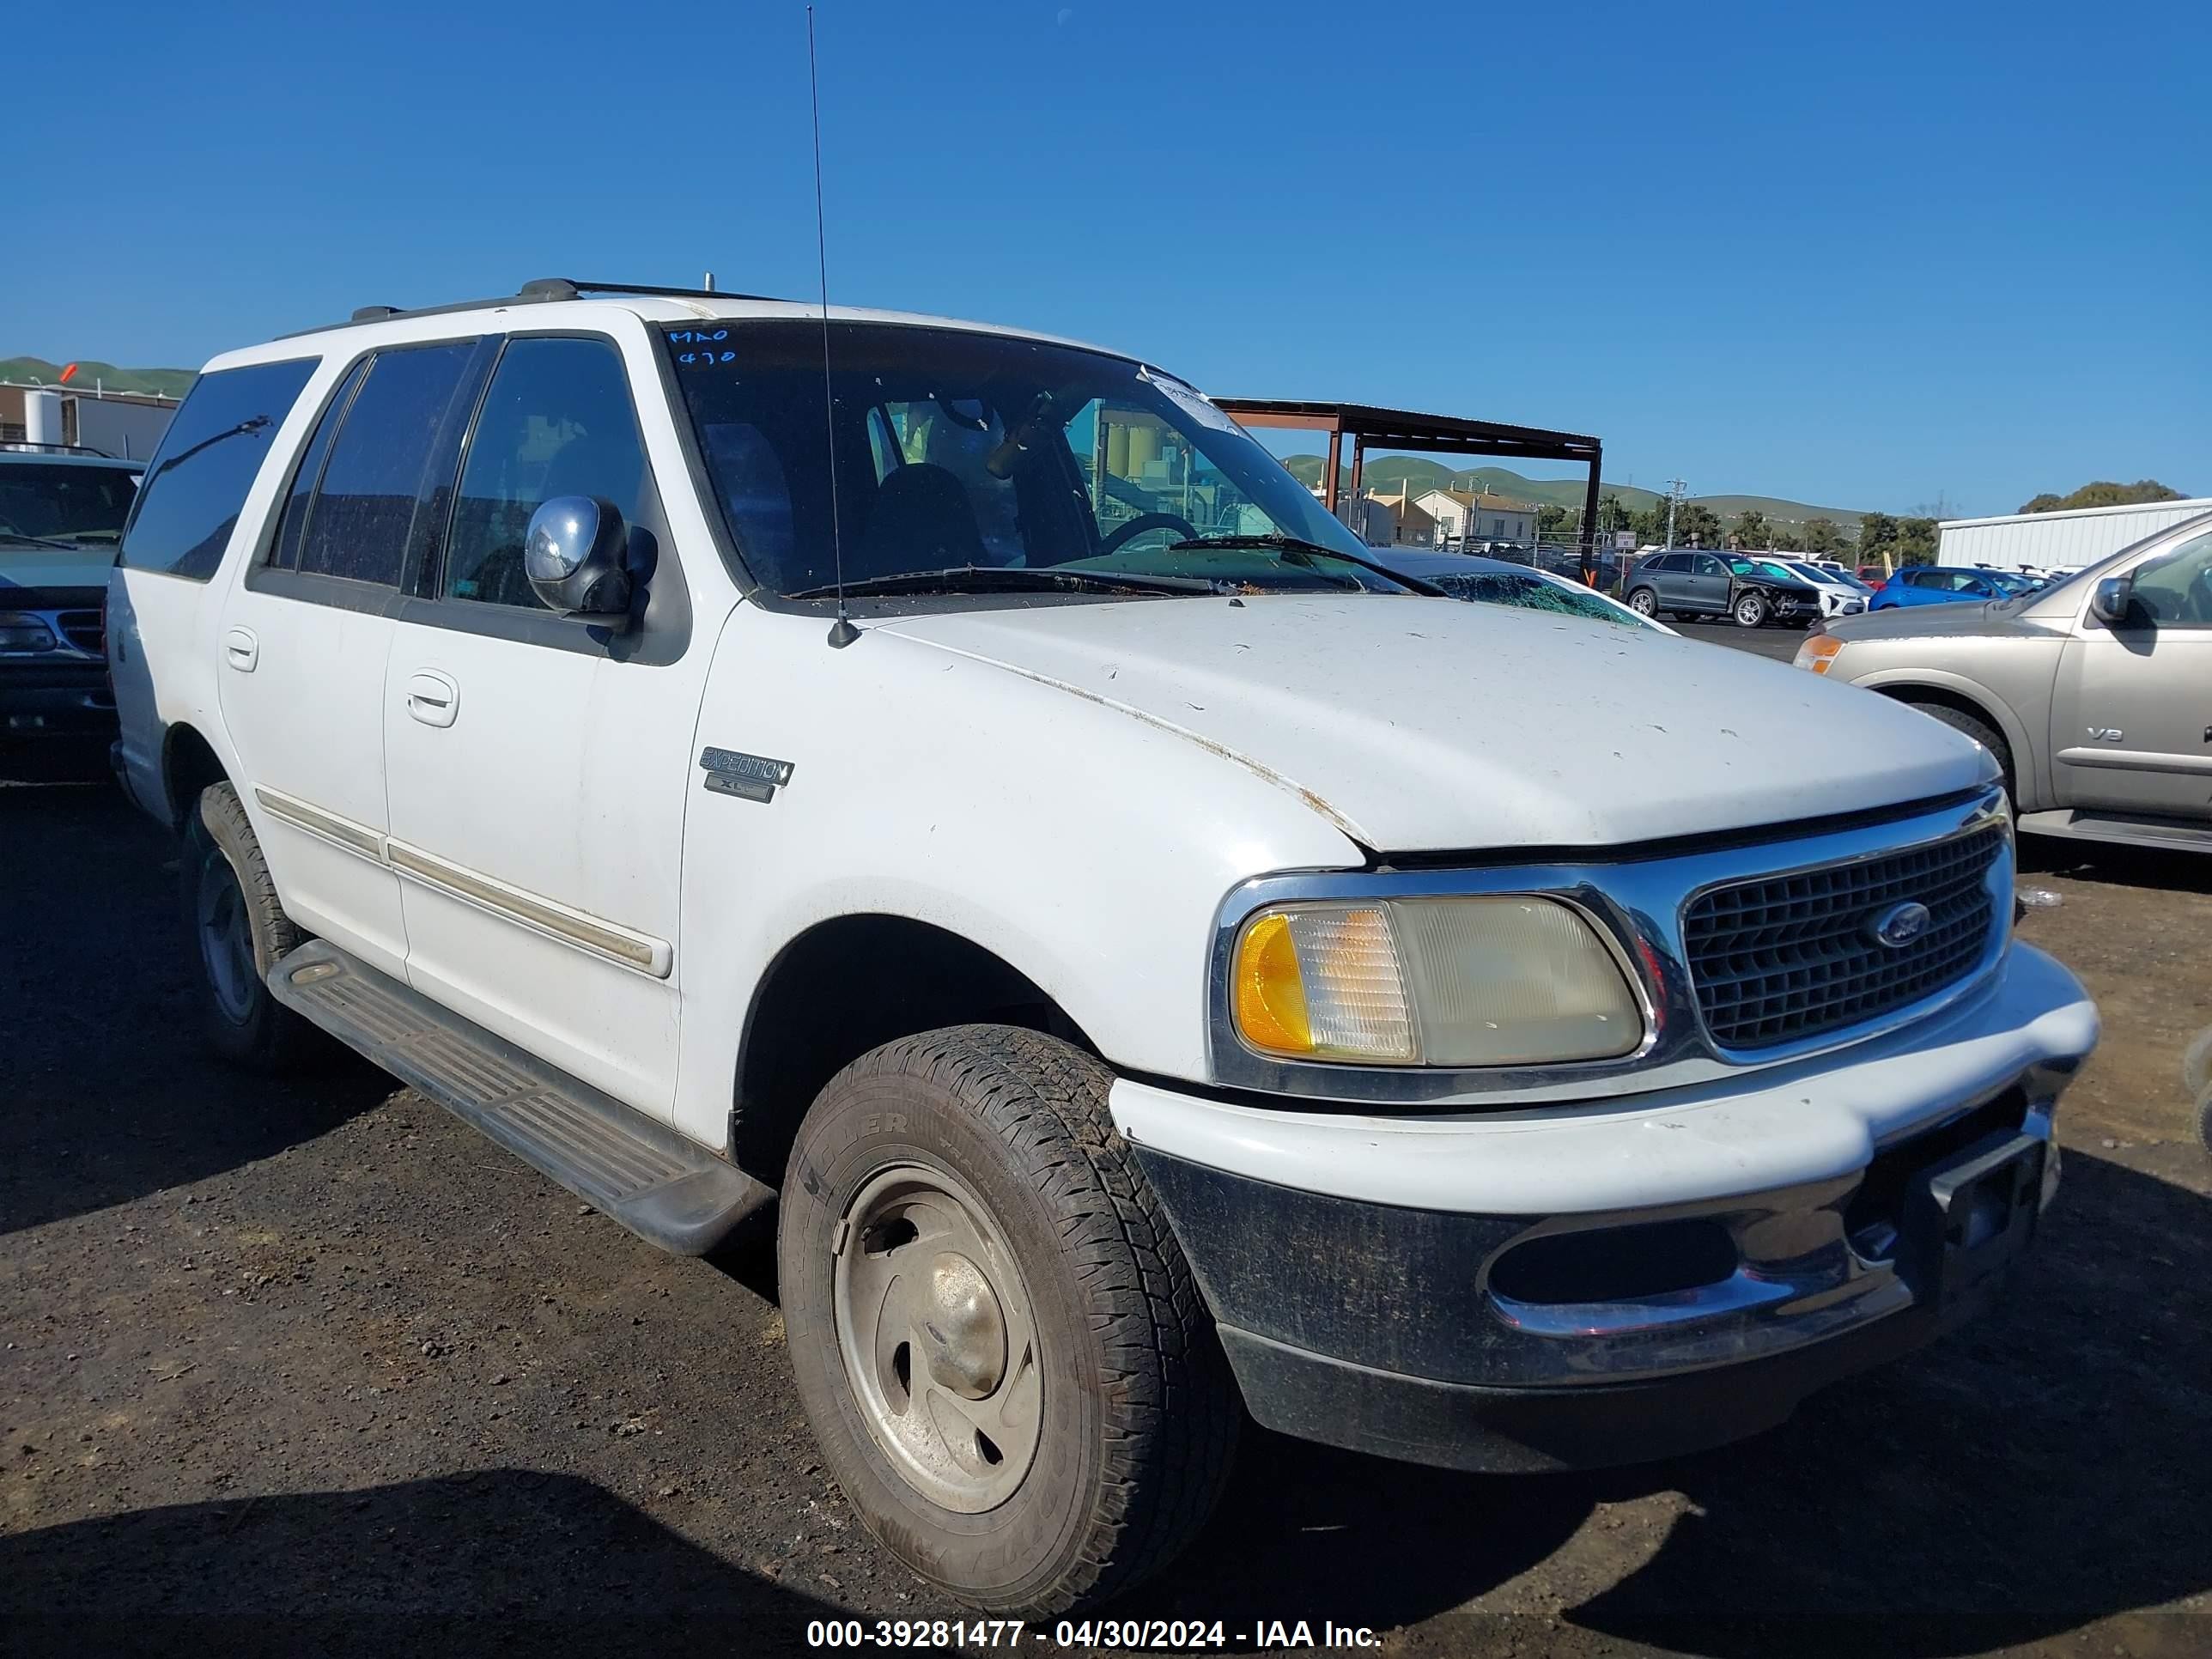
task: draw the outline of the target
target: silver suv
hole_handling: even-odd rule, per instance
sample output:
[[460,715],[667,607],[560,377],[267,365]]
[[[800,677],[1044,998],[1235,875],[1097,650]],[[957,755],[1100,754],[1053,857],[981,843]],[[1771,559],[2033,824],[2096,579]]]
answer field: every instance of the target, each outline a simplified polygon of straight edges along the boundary
[[2168,528],[2047,589],[2010,599],[1887,611],[1838,621],[1800,648],[1797,665],[1904,700],[1981,741],[2002,764],[2022,831],[2212,852],[2212,514]]

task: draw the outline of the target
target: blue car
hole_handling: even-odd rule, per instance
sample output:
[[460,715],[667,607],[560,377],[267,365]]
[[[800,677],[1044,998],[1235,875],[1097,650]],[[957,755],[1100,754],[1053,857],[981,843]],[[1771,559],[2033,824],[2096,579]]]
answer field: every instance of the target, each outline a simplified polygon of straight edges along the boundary
[[2013,599],[2037,590],[2039,585],[2026,576],[1993,570],[1932,566],[1911,566],[1899,570],[1875,592],[1868,608],[1873,611],[1916,605]]

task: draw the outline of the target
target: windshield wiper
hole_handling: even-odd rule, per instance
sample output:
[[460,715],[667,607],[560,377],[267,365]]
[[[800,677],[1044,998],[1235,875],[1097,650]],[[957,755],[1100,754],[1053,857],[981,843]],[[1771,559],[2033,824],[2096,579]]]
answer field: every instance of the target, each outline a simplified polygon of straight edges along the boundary
[[1284,555],[1289,561],[1310,568],[1313,557],[1323,557],[1362,568],[1414,592],[1433,597],[1444,596],[1443,590],[1425,580],[1396,572],[1376,562],[1321,544],[1281,533],[1262,534],[1224,533],[1196,537],[1171,544],[1168,551],[1246,549],[1273,551]]
[[[847,596],[888,596],[975,592],[1043,592],[1070,591],[1147,594],[1208,594],[1218,591],[1218,585],[1206,579],[1055,568],[966,566],[927,572],[901,573],[846,581],[842,591]],[[799,600],[831,599],[839,595],[839,585],[831,583],[793,592],[784,597]]]
[[33,535],[14,531],[0,531],[0,541],[46,548],[60,550],[76,550],[73,543]]

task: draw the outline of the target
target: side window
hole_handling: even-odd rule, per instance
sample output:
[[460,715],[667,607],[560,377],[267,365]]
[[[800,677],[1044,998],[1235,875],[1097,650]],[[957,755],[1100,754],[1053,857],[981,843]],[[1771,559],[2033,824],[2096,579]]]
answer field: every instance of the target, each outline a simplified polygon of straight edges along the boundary
[[312,495],[321,477],[331,442],[361,380],[365,365],[357,364],[343,379],[328,403],[295,471],[283,512],[278,533],[266,562],[270,568],[290,569],[297,567],[299,550],[307,523]]
[[119,562],[125,567],[162,572],[205,582],[214,574],[275,433],[287,416],[319,361],[311,358],[217,371],[200,376],[170,423],[147,471],[123,539]]
[[1717,557],[1711,555],[1698,555],[1693,556],[1693,568],[1696,574],[1710,577],[1726,577],[1729,573],[1728,569]]
[[2135,605],[2158,625],[2167,627],[2212,627],[2212,533],[2192,539],[2138,566],[2133,574],[2130,589]]
[[428,463],[475,346],[470,342],[380,351],[369,362],[332,441],[299,544],[296,567],[301,572],[396,587],[401,578],[410,531]]
[[1683,568],[1683,561],[1680,556],[1670,554],[1662,554],[1646,560],[1644,568],[1648,570],[1663,574],[1680,574]]
[[447,598],[528,608],[543,608],[524,570],[524,547],[529,520],[540,504],[556,496],[581,495],[609,501],[630,526],[636,526],[651,489],[640,428],[620,354],[609,341],[579,337],[520,337],[507,343],[492,379],[463,470],[446,561],[443,592]]

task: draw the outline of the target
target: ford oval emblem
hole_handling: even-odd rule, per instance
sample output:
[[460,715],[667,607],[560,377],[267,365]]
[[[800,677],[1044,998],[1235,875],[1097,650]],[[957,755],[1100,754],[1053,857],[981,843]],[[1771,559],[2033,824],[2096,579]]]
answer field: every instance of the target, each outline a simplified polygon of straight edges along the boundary
[[1927,905],[1916,902],[1904,902],[1877,914],[1868,922],[1868,931],[1875,940],[1891,949],[1902,949],[1924,933],[1933,917]]

